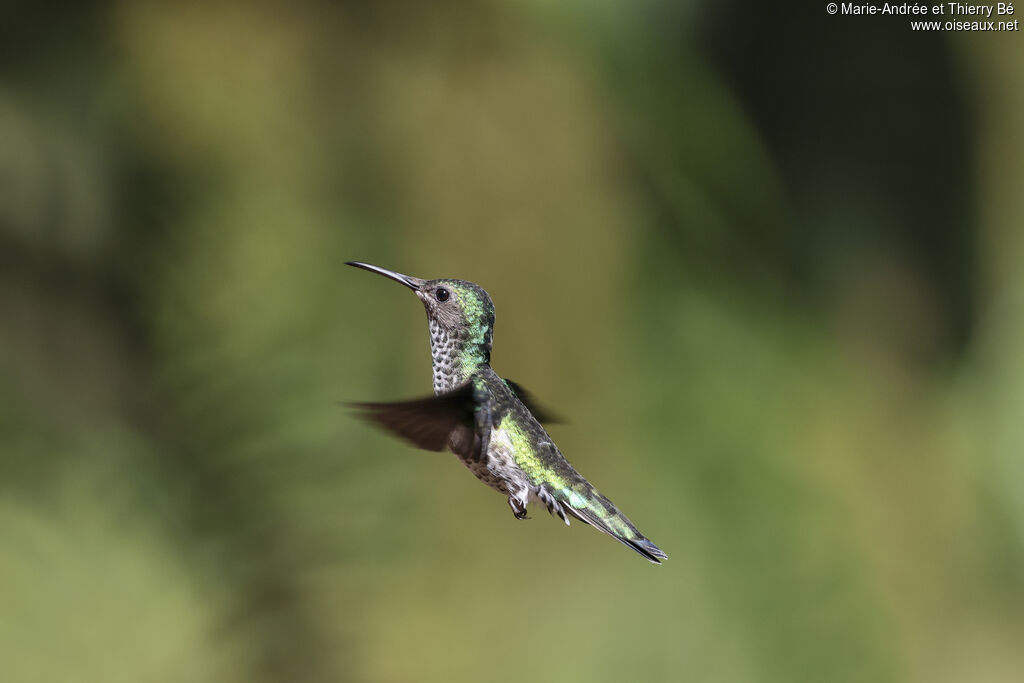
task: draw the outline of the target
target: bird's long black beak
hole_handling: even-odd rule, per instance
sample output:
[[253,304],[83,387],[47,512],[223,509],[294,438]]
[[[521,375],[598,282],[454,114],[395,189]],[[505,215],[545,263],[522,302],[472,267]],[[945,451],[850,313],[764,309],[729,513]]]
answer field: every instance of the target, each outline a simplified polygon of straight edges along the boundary
[[345,264],[377,273],[396,281],[414,290],[419,290],[427,281],[395,272],[381,267],[361,262],[352,261]]

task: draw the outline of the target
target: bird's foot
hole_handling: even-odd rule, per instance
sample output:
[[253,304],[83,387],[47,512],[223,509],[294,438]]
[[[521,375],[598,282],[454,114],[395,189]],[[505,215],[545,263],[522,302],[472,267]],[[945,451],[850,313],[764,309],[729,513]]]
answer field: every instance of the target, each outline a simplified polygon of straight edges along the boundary
[[510,508],[511,508],[516,519],[522,520],[529,519],[525,503],[517,497],[509,496],[508,501]]

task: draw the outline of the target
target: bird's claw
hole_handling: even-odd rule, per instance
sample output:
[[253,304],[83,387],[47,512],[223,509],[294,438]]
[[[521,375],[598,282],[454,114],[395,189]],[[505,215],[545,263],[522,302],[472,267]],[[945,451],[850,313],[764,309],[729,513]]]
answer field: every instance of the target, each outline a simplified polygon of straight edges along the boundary
[[508,500],[509,505],[513,512],[515,518],[521,520],[530,519],[527,513],[526,506],[520,501],[510,496]]

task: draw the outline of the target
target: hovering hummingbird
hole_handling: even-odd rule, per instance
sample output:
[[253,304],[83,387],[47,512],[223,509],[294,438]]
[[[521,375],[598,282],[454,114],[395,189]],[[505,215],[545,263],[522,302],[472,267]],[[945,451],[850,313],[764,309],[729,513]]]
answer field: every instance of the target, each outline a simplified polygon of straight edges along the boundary
[[365,418],[421,448],[438,452],[448,447],[477,478],[506,497],[516,519],[527,519],[527,504],[537,501],[568,525],[571,517],[597,528],[657,565],[668,556],[646,537],[606,498],[568,463],[540,423],[553,421],[517,383],[500,378],[490,366],[495,311],[488,293],[473,282],[451,279],[422,280],[365,263],[352,261],[345,264],[380,274],[411,288],[426,308],[429,325],[435,396],[400,402],[355,404]]

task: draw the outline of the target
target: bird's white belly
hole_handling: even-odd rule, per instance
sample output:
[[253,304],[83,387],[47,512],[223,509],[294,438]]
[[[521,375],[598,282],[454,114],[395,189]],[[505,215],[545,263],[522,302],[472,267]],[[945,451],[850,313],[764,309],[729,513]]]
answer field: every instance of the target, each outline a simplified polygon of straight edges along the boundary
[[479,479],[486,484],[502,493],[507,495],[510,491],[517,491],[529,485],[524,474],[519,468],[515,461],[513,444],[509,435],[506,431],[499,429],[494,429],[491,433],[487,456],[480,461],[468,460],[463,460],[463,464]]

